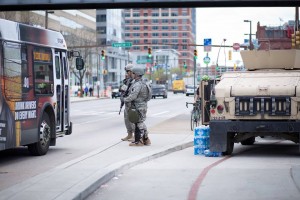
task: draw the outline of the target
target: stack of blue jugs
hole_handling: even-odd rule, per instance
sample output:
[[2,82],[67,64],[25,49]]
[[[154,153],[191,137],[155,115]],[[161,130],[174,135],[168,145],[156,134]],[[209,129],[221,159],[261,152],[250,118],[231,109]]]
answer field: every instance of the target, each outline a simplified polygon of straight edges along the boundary
[[209,126],[199,126],[194,128],[194,155],[203,155],[205,150],[209,149],[209,133],[210,129]]

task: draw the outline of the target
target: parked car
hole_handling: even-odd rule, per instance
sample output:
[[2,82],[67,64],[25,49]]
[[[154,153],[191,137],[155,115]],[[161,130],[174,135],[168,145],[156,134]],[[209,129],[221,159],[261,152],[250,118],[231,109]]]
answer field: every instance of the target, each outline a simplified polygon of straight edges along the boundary
[[167,98],[167,90],[165,86],[166,85],[160,84],[154,84],[151,86],[152,90],[152,98],[160,97]]
[[194,85],[187,85],[186,88],[186,96],[193,95],[194,95],[194,91],[198,90],[197,89],[196,85],[194,88]]
[[119,91],[119,87],[113,87],[112,90],[111,96],[112,98],[116,98],[121,96],[121,92]]

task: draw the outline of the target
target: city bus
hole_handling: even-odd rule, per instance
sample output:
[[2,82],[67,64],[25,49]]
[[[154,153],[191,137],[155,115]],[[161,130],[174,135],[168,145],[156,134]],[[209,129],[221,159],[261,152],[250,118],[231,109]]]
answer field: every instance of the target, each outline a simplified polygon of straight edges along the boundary
[[[21,146],[27,146],[30,153],[37,156],[44,155],[48,152],[49,146],[55,146],[57,136],[70,135],[72,132],[72,124],[70,121],[69,77],[68,54],[66,43],[61,33],[54,31],[35,27],[2,19],[0,19],[0,114],[0,151]],[[83,67],[83,62],[81,57],[76,58],[77,68]]]

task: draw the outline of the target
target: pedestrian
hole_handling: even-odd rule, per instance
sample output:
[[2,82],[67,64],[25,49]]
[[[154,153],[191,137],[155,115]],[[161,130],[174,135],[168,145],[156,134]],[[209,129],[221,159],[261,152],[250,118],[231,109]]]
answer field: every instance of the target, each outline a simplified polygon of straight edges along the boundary
[[90,86],[89,91],[90,97],[93,96],[93,88],[91,87]]
[[[125,79],[122,81],[123,85],[121,85],[119,90],[121,93],[121,102],[123,97],[124,98],[127,94],[128,96],[129,89],[133,82],[134,81],[131,76],[132,76],[132,71],[133,65],[131,64],[129,64],[125,66],[126,75],[125,73]],[[121,140],[126,141],[133,141],[133,137],[135,128],[134,129],[134,124],[129,121],[128,118],[128,111],[130,107],[130,103],[126,103],[124,102],[125,107],[124,112],[124,119],[125,125],[127,132],[127,136],[121,139]]]
[[[139,146],[150,145],[151,143],[150,139],[149,139],[147,127],[145,123],[147,110],[147,103],[152,97],[152,93],[151,88],[149,82],[146,82],[142,80],[142,76],[143,76],[145,72],[144,68],[137,67],[133,67],[132,70],[132,77],[134,80],[134,82],[129,89],[129,93],[127,97],[124,97],[124,102],[126,103],[130,103],[130,107],[128,112],[129,114],[129,120],[133,123],[135,123],[135,134],[134,132],[135,137],[133,142],[128,145],[130,146]],[[130,113],[134,113],[134,119],[137,115],[138,116],[137,118],[133,120]]]
[[89,92],[87,85],[84,89],[85,96],[88,96],[88,90]]

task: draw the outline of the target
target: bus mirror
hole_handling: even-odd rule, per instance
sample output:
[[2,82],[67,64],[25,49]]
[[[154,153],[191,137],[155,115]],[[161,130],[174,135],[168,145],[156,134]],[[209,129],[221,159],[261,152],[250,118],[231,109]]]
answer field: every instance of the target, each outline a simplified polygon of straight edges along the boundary
[[78,70],[82,70],[84,67],[84,62],[82,58],[81,57],[77,57],[76,60],[76,69]]

